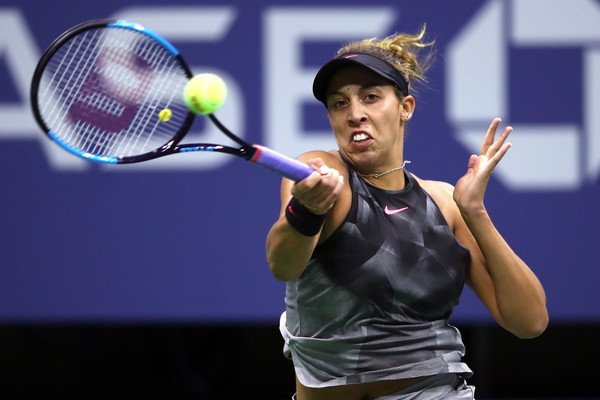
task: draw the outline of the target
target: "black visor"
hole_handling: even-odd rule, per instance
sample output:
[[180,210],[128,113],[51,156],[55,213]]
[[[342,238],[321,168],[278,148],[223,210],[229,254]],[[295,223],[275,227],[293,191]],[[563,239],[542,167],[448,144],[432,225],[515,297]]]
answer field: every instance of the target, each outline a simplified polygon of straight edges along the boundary
[[313,84],[313,93],[315,98],[326,105],[327,89],[328,82],[333,74],[339,69],[344,66],[351,65],[360,65],[365,67],[395,84],[404,96],[408,95],[408,86],[406,80],[396,68],[386,61],[380,58],[370,54],[360,53],[347,53],[336,57],[328,62],[320,69],[315,78]]

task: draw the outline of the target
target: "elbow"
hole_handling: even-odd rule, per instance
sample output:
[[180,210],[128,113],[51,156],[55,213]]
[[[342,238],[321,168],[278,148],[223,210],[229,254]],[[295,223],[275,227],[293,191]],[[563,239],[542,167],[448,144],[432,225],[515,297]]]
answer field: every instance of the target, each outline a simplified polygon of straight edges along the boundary
[[284,269],[280,268],[278,268],[270,262],[268,262],[269,268],[271,273],[276,280],[282,282],[286,282],[292,279],[290,279],[290,278]]
[[288,249],[281,249],[270,242],[268,242],[266,255],[268,265],[271,273],[277,281],[285,282],[298,279],[302,274],[307,265],[308,261],[304,259],[304,256],[296,254]]
[[526,337],[524,337],[525,339],[534,338],[535,338],[543,334],[547,328],[549,323],[549,317],[547,313],[543,316],[543,317],[538,320],[531,328]]
[[541,315],[528,321],[526,324],[524,324],[517,329],[512,330],[512,333],[520,339],[532,339],[538,337],[545,332],[549,323],[549,317],[547,311]]
[[293,281],[291,280],[297,279],[289,275],[278,273],[272,271],[271,270],[272,274],[277,281],[284,282]]
[[295,269],[290,267],[289,263],[284,262],[275,260],[270,253],[267,253],[267,262],[271,273],[275,279],[281,282],[285,282],[297,279],[301,275],[297,273]]
[[269,263],[269,267],[271,272],[275,279],[281,282],[286,282],[294,280],[298,278],[299,277],[295,274],[291,273],[290,271],[285,268],[276,268],[270,265]]

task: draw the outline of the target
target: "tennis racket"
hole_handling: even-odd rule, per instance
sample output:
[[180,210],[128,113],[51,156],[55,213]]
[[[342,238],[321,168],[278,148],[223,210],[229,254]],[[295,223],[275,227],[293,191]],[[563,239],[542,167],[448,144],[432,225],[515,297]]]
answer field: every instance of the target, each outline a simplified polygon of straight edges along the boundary
[[96,162],[116,164],[137,163],[176,153],[200,151],[224,153],[240,157],[295,181],[303,180],[315,170],[306,164],[263,146],[249,144],[230,131],[212,113],[206,116],[236,144],[231,146],[207,143],[179,144],[192,125],[196,115],[189,110],[183,99],[183,90],[193,74],[175,47],[156,33],[138,24],[122,20],[108,20],[104,19],[85,22],[70,29],[57,38],[44,53],[35,70],[31,87],[31,103],[34,116],[41,128],[54,142],[75,155]]

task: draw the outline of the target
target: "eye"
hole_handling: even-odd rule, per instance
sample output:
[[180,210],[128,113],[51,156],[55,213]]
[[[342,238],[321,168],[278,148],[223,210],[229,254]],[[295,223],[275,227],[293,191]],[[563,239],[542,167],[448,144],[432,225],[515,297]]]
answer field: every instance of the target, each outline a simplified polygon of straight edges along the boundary
[[343,99],[336,99],[334,98],[329,101],[329,108],[340,108],[346,105],[347,103],[347,101]]
[[368,93],[363,97],[365,103],[373,103],[379,100],[380,98],[379,94],[372,92]]

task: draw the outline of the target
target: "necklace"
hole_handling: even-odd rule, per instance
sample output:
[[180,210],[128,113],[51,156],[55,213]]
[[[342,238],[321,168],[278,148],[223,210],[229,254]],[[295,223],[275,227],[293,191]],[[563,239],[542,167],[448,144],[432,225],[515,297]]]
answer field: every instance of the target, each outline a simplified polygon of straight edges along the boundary
[[407,164],[411,163],[411,161],[405,160],[401,166],[399,167],[394,168],[384,172],[380,173],[360,174],[359,175],[364,178],[378,178],[382,176],[398,170],[404,169],[406,165]]

